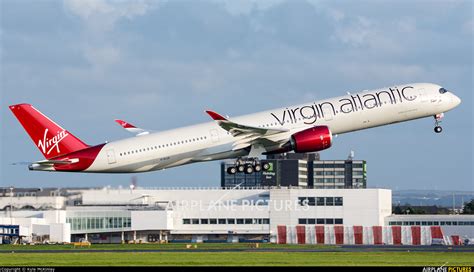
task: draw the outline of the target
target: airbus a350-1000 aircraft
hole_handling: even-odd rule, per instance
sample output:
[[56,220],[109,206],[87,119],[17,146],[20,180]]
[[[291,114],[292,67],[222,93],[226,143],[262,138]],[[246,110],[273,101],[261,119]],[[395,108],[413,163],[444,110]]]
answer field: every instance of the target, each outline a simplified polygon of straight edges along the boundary
[[29,170],[107,173],[124,173],[153,171],[198,162],[235,158],[236,164],[226,170],[230,173],[243,172],[248,174],[268,168],[268,164],[261,164],[258,157],[263,154],[270,154],[294,151],[300,153],[320,151],[331,147],[334,135],[426,117],[435,117],[435,132],[439,133],[443,130],[439,124],[444,112],[451,110],[460,104],[460,98],[439,85],[423,83],[417,83],[372,90],[304,104],[286,107],[233,118],[227,118],[213,111],[206,111],[215,121],[161,132],[154,132],[138,128],[122,120],[116,120],[121,126],[137,136],[125,139],[92,146],[88,145],[28,104],[11,105],[10,108],[46,159],[29,164]]

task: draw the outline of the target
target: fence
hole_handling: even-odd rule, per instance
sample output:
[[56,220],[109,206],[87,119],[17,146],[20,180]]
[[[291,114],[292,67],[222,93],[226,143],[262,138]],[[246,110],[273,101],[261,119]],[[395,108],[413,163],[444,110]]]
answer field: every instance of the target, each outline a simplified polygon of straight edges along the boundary
[[459,238],[454,236],[450,237],[445,237],[440,226],[373,226],[369,227],[359,226],[327,225],[305,225],[291,226],[279,225],[277,228],[277,243],[282,244],[317,244],[340,245],[430,245],[434,244],[455,245],[459,244]]

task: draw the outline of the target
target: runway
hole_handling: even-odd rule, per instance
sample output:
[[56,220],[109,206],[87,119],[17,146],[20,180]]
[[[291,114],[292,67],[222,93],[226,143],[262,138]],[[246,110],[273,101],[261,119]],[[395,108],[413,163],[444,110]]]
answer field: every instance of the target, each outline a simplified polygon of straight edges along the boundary
[[0,254],[25,253],[122,253],[138,253],[183,252],[189,253],[194,252],[206,252],[208,253],[225,252],[292,252],[296,253],[311,252],[317,253],[318,252],[384,252],[457,252],[474,253],[474,245],[464,246],[392,246],[366,246],[344,245],[345,246],[340,246],[328,248],[301,249],[295,248],[267,248],[257,249],[251,248],[207,249],[201,249],[197,248],[189,249],[62,249],[42,250],[30,249],[8,250],[0,250]]

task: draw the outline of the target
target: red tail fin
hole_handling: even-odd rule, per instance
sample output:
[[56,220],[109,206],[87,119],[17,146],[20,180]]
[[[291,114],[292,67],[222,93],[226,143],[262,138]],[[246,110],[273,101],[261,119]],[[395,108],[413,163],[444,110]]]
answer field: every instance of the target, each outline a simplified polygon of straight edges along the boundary
[[45,157],[47,159],[77,151],[89,147],[86,144],[66,130],[44,115],[32,106],[28,104],[20,104],[16,105],[13,105],[9,107],[31,138],[35,144]]

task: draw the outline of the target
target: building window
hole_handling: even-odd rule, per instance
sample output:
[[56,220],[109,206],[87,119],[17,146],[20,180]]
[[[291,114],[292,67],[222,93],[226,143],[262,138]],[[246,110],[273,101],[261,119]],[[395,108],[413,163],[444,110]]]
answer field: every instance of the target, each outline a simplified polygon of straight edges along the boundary
[[308,219],[307,222],[309,224],[313,224],[313,226],[316,222],[316,219],[312,218]]
[[226,219],[218,219],[218,224],[226,224]]
[[263,224],[270,224],[270,219],[266,218],[263,219]]
[[308,199],[305,197],[299,197],[298,200],[299,205],[303,206],[307,206],[308,204]]
[[316,201],[317,206],[324,206],[325,204],[324,197],[318,197],[317,196]]
[[244,224],[244,219],[237,219],[236,222],[237,220],[237,224]]
[[252,221],[254,221],[250,218],[246,218],[245,220],[245,224],[252,224]]
[[208,224],[209,222],[209,220],[207,219],[202,219],[200,220],[201,224]]
[[303,218],[299,218],[301,219],[298,219],[298,224],[307,224],[307,219]]
[[343,224],[343,219],[341,218],[336,218],[334,221],[335,224]]
[[235,219],[227,219],[227,224],[235,224]]
[[193,225],[194,224],[199,224],[199,219],[191,219]]
[[324,222],[325,224],[324,219],[319,218],[317,219],[316,220],[316,224],[324,224]]
[[332,218],[326,218],[325,220],[325,224],[334,224],[334,219]]
[[334,198],[332,197],[326,197],[326,206],[334,206]]
[[336,197],[335,196],[334,201],[335,206],[343,206],[343,198],[341,197]]
[[190,224],[191,222],[191,220],[189,219],[183,219],[183,224]]
[[209,219],[209,223],[212,224],[217,224],[217,219]]

